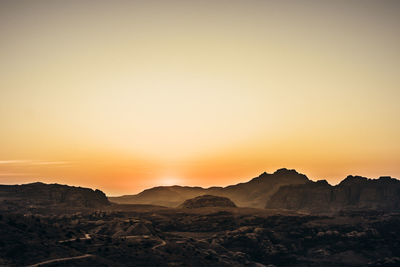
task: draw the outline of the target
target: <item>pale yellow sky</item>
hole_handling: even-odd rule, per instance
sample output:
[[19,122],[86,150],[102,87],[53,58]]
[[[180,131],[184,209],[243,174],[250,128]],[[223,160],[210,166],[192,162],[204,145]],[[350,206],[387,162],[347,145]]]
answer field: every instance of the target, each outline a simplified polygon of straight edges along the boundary
[[151,186],[174,183],[205,186],[230,184],[245,181],[264,171],[272,172],[279,167],[295,168],[314,179],[325,179],[334,184],[350,173],[374,177],[385,175],[400,177],[400,104],[400,3],[393,1],[267,1],[0,1],[0,183],[19,183],[35,181],[55,182],[99,188],[112,195],[134,193]]

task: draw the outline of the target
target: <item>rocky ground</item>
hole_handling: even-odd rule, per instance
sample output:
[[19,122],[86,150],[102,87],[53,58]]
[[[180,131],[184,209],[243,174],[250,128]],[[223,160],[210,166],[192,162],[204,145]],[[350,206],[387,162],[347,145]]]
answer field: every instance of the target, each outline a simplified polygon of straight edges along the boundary
[[40,210],[2,210],[0,214],[0,266],[194,266],[400,266],[400,214],[372,212],[348,212],[330,216],[314,216],[274,210],[231,208],[176,209],[142,205],[113,205],[99,210],[64,211],[60,212]]

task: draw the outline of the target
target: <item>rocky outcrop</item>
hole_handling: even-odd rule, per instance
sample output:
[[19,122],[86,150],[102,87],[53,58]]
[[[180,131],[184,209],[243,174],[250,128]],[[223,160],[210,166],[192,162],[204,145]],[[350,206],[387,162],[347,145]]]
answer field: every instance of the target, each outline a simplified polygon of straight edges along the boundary
[[202,195],[185,201],[178,207],[183,208],[187,208],[191,209],[195,208],[212,207],[236,207],[236,206],[229,198],[210,195]]
[[57,184],[46,184],[37,182],[39,183],[24,184],[22,185],[0,185],[0,201],[11,202],[21,205],[31,206],[32,205],[39,205],[43,206],[48,205],[58,205],[74,207],[98,207],[108,205],[110,204],[106,196],[102,191],[89,189],[90,188],[75,187]]
[[206,194],[217,196],[227,197],[233,201],[239,206],[248,207],[263,208],[267,200],[283,185],[303,184],[308,182],[309,180],[305,175],[301,174],[294,170],[284,169],[280,169],[271,174],[264,172],[259,176],[247,182],[225,187],[217,187],[203,188],[199,187],[167,186],[155,187],[144,191],[136,195],[130,195],[118,197],[109,197],[109,201],[122,204],[146,204],[159,205],[171,207],[175,207],[187,199]]
[[206,194],[206,189],[199,187],[177,186],[159,186],[153,188],[147,189],[136,195],[127,195],[119,197],[108,197],[109,201],[121,204],[144,204],[157,205],[169,207],[175,207],[187,199],[192,198],[201,195]]
[[301,211],[306,211],[316,213],[327,213],[345,210],[369,210],[396,211],[400,211],[400,181],[390,177],[382,177],[378,179],[370,179],[358,176],[349,176],[336,186],[329,185],[326,181],[308,182],[302,185],[283,186],[273,195],[266,205],[267,208],[287,209]]

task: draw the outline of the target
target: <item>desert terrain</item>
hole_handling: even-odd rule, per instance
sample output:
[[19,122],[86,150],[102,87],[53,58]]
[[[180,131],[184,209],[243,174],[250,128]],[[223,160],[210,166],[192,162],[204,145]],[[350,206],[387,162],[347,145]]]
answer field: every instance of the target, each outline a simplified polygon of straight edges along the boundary
[[[382,204],[362,208],[363,195],[359,185],[345,189],[359,193],[358,205],[346,205],[340,210],[337,203],[327,212],[320,212],[319,207],[327,208],[327,202],[306,208],[308,202],[301,200],[300,193],[292,190],[298,186],[303,193],[305,184],[283,187],[276,191],[265,208],[236,206],[228,197],[203,195],[187,200],[176,207],[170,207],[146,204],[120,204],[109,201],[102,191],[60,185],[36,184],[2,186],[0,192],[0,266],[260,266],[398,266],[400,262],[400,214],[395,205],[385,207],[385,197],[380,196]],[[320,184],[309,181],[313,196],[320,198],[326,194],[326,184],[319,192]],[[391,190],[395,190],[399,180],[392,179]],[[286,170],[287,180],[296,173]],[[301,205],[293,205],[293,198],[300,199]],[[383,190],[390,200],[392,196],[390,190]],[[371,182],[379,183],[380,178]],[[289,189],[292,198],[287,196]]]

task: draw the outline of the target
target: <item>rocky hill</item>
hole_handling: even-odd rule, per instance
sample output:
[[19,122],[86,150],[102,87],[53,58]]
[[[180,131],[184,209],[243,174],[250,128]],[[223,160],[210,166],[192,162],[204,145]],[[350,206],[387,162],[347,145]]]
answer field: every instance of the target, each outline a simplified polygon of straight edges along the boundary
[[400,211],[400,181],[390,177],[382,177],[378,179],[370,179],[358,176],[349,176],[336,186],[329,185],[326,181],[308,182],[301,185],[282,186],[271,198],[266,205],[267,208],[287,209],[301,211],[305,211],[317,213],[326,213],[347,210],[361,210]]
[[264,208],[265,204],[272,194],[273,194],[283,185],[288,185],[303,184],[310,181],[305,175],[301,174],[294,170],[280,169],[271,174],[264,172],[259,176],[247,182],[225,187],[212,187],[208,188],[175,186],[161,186],[148,189],[136,195],[129,195],[118,197],[109,197],[109,201],[122,204],[145,204],[160,205],[170,207],[175,207],[187,199],[206,194],[225,197],[229,198],[239,206],[246,207]]
[[236,207],[236,206],[229,198],[210,195],[202,195],[185,201],[178,207],[183,208],[187,208],[191,209],[193,208],[212,207]]
[[70,207],[98,207],[111,204],[110,203],[104,193],[99,190],[94,190],[87,188],[78,187],[56,184],[46,184],[39,182],[35,183],[19,185],[0,185],[0,203],[10,206],[10,205],[29,206],[47,206],[56,205]]
[[127,195],[119,197],[108,197],[109,201],[121,204],[144,204],[159,205],[169,207],[175,207],[187,199],[193,198],[207,193],[205,188],[198,187],[176,186],[160,186],[148,189],[147,189],[136,195]]

